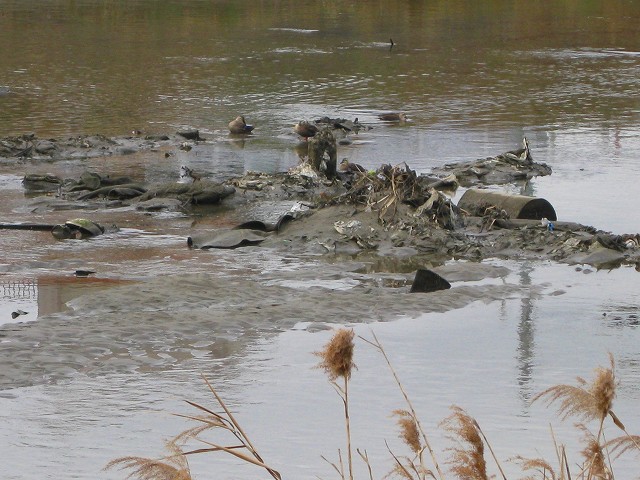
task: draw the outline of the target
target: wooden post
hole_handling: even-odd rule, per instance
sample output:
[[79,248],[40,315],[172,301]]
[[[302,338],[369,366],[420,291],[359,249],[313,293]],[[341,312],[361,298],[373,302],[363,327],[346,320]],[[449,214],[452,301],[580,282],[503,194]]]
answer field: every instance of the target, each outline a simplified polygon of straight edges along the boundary
[[308,158],[311,165],[315,170],[324,174],[330,181],[336,177],[337,165],[337,151],[336,140],[330,129],[324,128],[308,141]]

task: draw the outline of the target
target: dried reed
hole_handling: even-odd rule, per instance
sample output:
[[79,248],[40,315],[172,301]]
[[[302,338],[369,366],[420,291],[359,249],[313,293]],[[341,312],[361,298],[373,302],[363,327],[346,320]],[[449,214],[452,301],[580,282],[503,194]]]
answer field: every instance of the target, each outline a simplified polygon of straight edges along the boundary
[[[347,450],[348,476],[349,480],[353,480],[353,464],[351,438],[351,432],[349,408],[349,380],[355,365],[353,361],[354,345],[353,339],[355,334],[352,329],[343,329],[336,330],[336,332],[331,339],[325,346],[323,350],[314,353],[322,359],[317,368],[324,369],[343,402],[345,419]],[[344,469],[334,466],[344,480],[345,477]],[[342,376],[343,381],[342,387],[335,381]]]
[[[108,463],[105,469],[119,466],[123,469],[130,469],[134,471],[126,478],[137,478],[141,480],[192,480],[187,459],[187,455],[223,451],[250,464],[264,468],[276,480],[282,480],[279,472],[265,464],[262,458],[238,422],[203,374],[203,378],[219,405],[223,409],[223,413],[217,413],[203,406],[191,401],[185,402],[204,413],[200,415],[191,415],[175,414],[177,416],[198,422],[198,425],[183,431],[166,445],[173,454],[160,460],[151,459],[140,457],[124,457],[116,459]],[[236,440],[238,444],[224,445],[206,440],[200,436],[209,429],[219,429],[227,432]],[[206,447],[184,451],[183,446],[190,439],[206,445]]]
[[609,414],[616,425],[624,431],[624,426],[611,410],[616,391],[615,365],[613,357],[610,353],[610,368],[598,367],[595,372],[595,377],[591,385],[581,377],[577,377],[578,386],[562,384],[551,387],[534,396],[531,403],[546,397],[548,405],[559,401],[558,413],[563,420],[572,415],[585,420],[600,420],[600,427]]
[[[543,459],[539,458],[528,459],[521,456],[517,456],[512,459],[512,461],[519,463],[523,471],[532,470],[542,475],[542,480],[556,480],[557,478],[554,470],[548,462]],[[525,477],[521,480],[535,480],[535,478],[532,474],[531,476]]]
[[397,422],[400,428],[400,437],[414,455],[412,458],[405,456],[396,456],[387,444],[387,448],[395,462],[393,470],[388,475],[394,474],[408,480],[423,480],[428,477],[436,479],[435,475],[424,464],[423,453],[425,449],[421,443],[420,433],[416,421],[411,412],[404,410],[394,410],[393,415],[398,417]]
[[442,427],[453,434],[449,437],[453,439],[459,438],[458,446],[449,449],[452,453],[449,462],[452,472],[464,479],[473,480],[488,480],[487,468],[484,456],[484,444],[479,431],[476,427],[477,424],[474,419],[470,416],[462,409],[456,406],[451,406],[452,414],[446,418],[441,423]]
[[640,435],[631,435],[627,433],[626,435],[612,439],[607,442],[607,446],[613,454],[614,453],[616,458],[625,453],[631,450],[635,450],[640,451]]
[[421,434],[425,447],[429,452],[436,470],[440,479],[444,478],[433,449],[423,428],[417,415],[412,403],[388,357],[384,348],[373,331],[371,331],[374,341],[372,341],[360,336],[360,338],[380,352],[385,360],[393,376],[395,381],[401,392],[407,404],[411,416]]
[[[262,458],[247,435],[208,380],[203,374],[203,378],[209,389],[224,412],[220,414],[193,402],[186,402],[205,413],[206,415],[196,416],[176,415],[196,421],[203,424],[181,432],[180,437],[191,438],[209,446],[208,447],[187,451],[182,455],[187,455],[222,451],[230,454],[246,462],[263,468],[276,480],[282,480],[279,472],[265,464]],[[219,428],[228,432],[239,441],[239,445],[225,446],[202,439],[199,435],[210,428]],[[248,453],[240,451],[245,449]]]
[[583,432],[583,438],[585,446],[581,453],[585,459],[583,467],[583,471],[586,475],[588,479],[607,480],[613,480],[614,478],[611,468],[607,465],[608,461],[608,456],[598,439],[583,425],[577,425]]
[[166,443],[166,448],[172,455],[159,459],[154,459],[132,456],[123,457],[115,459],[109,462],[104,468],[106,470],[116,467],[132,470],[126,478],[136,478],[140,480],[192,480],[188,462],[179,443],[179,438],[177,437]]
[[[281,480],[281,474],[266,464],[236,419],[206,378],[202,377],[223,412],[219,413],[187,399],[187,403],[199,411],[198,415],[176,415],[198,423],[166,443],[171,455],[158,459],[130,456],[118,458],[108,463],[104,469],[118,468],[130,470],[128,477],[140,480],[192,480],[187,456],[195,454],[223,451],[251,464],[264,468],[275,480]],[[563,420],[572,415],[587,420],[599,420],[598,435],[593,435],[584,424],[577,425],[583,432],[584,447],[581,453],[585,460],[575,478],[582,480],[614,480],[611,452],[617,457],[633,449],[640,452],[640,435],[630,435],[612,410],[617,385],[614,359],[610,354],[610,368],[598,367],[591,385],[578,376],[578,386],[558,385],[548,388],[534,397],[532,402],[545,398],[548,404],[559,402],[558,413]],[[377,349],[383,356],[408,406],[393,412],[400,430],[399,436],[413,456],[398,456],[386,445],[393,459],[395,465],[389,475],[396,475],[407,480],[445,479],[436,458],[409,398],[381,343],[372,331],[374,341],[360,338]],[[448,462],[452,475],[465,480],[489,480],[485,456],[485,446],[489,449],[504,480],[506,476],[478,422],[460,407],[452,406],[452,413],[439,424],[457,445],[447,450],[451,453]],[[317,367],[323,369],[343,401],[347,442],[347,472],[344,465],[342,452],[338,449],[338,463],[329,462],[343,480],[354,480],[353,470],[349,405],[349,381],[354,369],[354,331],[342,328],[337,331],[321,351],[313,353],[322,359]],[[557,472],[545,459],[516,456],[510,460],[519,463],[523,471],[534,472],[522,480],[573,480],[564,446],[558,445],[552,430],[552,436],[559,463]],[[603,425],[608,415],[625,434],[606,443]],[[233,438],[233,443],[212,442],[203,438],[204,433],[212,429],[225,432]],[[367,452],[358,449],[357,452],[368,468],[369,480],[375,480]],[[424,450],[429,450],[436,472],[430,470],[424,463]],[[185,445],[191,441],[200,442],[204,447],[185,451]],[[336,383],[341,377],[343,385]]]

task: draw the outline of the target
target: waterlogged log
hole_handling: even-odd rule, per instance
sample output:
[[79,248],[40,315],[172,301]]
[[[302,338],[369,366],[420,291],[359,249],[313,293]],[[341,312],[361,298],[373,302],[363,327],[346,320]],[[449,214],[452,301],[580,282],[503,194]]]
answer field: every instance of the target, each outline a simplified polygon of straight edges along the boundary
[[184,202],[195,204],[214,204],[235,193],[235,188],[230,186],[208,181],[198,181],[190,184],[180,183],[173,183],[155,186],[151,188],[139,197],[139,201],[144,201],[159,197],[176,198]]
[[4,229],[11,230],[19,230],[42,231],[50,231],[57,225],[53,224],[48,224],[26,223],[0,223],[0,230]]

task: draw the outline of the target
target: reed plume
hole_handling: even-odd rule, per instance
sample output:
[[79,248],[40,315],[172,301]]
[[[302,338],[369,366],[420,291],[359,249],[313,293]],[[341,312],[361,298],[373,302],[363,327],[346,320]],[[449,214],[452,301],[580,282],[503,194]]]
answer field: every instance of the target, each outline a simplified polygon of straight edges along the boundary
[[118,458],[111,461],[103,468],[107,470],[118,466],[122,470],[128,469],[132,472],[125,478],[143,480],[192,480],[188,462],[186,457],[183,452],[181,447],[178,443],[179,439],[177,437],[166,443],[166,447],[172,455],[159,459],[154,459],[142,457],[130,456]]
[[595,378],[591,384],[582,378],[577,376],[578,386],[562,384],[551,387],[534,396],[532,403],[542,398],[546,398],[548,405],[559,401],[558,414],[563,419],[573,416],[586,420],[598,420],[600,424],[597,439],[601,436],[604,422],[607,416],[611,417],[615,425],[626,432],[625,427],[612,410],[613,401],[616,395],[617,382],[615,375],[615,364],[613,356],[609,354],[610,368],[598,367],[595,371]]
[[581,377],[577,377],[578,386],[562,384],[551,387],[539,393],[532,399],[532,403],[542,398],[547,398],[549,404],[559,401],[558,415],[563,419],[574,416],[587,420],[602,419],[609,415],[615,397],[616,383],[613,357],[610,354],[610,368],[597,367],[595,378],[591,385]]
[[349,379],[355,366],[353,360],[354,348],[354,344],[353,340],[355,335],[354,331],[349,329],[341,329],[336,332],[328,343],[327,343],[322,351],[313,353],[322,359],[318,367],[324,369],[327,374],[330,381],[336,381],[340,376],[347,380]]
[[[348,478],[353,480],[353,459],[351,441],[351,432],[349,408],[349,380],[355,365],[353,361],[354,348],[355,346],[353,341],[355,334],[352,329],[338,329],[322,351],[313,353],[321,358],[318,368],[324,369],[329,379],[340,396],[344,407],[347,448]],[[338,468],[334,465],[344,479],[345,477],[343,468]],[[342,386],[335,382],[341,377],[344,381]]]
[[394,467],[388,475],[395,475],[408,480],[423,480],[428,477],[435,479],[435,475],[424,465],[423,454],[425,447],[422,446],[420,434],[417,422],[412,413],[406,410],[395,410],[392,414],[398,417],[397,422],[400,428],[400,432],[399,436],[402,440],[409,448],[414,455],[412,458],[405,456],[399,457],[392,452],[387,444],[387,448],[391,454],[395,462]]
[[407,446],[412,450],[414,454],[419,455],[423,450],[420,439],[420,435],[418,429],[417,424],[411,413],[405,410],[396,410],[392,413],[398,417],[397,423],[400,427],[400,437]]
[[616,458],[625,453],[629,451],[634,449],[640,452],[640,435],[634,435],[626,434],[626,435],[611,439],[606,444],[608,449],[614,454]]
[[450,448],[452,453],[449,462],[452,472],[462,479],[473,480],[488,480],[487,468],[484,456],[484,444],[477,426],[477,422],[462,409],[456,406],[451,406],[453,413],[442,421],[441,426],[447,431],[452,433],[451,438],[459,438],[458,446]]
[[[532,470],[542,475],[542,480],[556,480],[557,478],[555,471],[548,462],[541,458],[526,458],[521,456],[517,456],[510,460],[520,464],[523,471],[527,471]],[[531,475],[520,479],[523,480],[534,480],[537,478],[533,475]]]

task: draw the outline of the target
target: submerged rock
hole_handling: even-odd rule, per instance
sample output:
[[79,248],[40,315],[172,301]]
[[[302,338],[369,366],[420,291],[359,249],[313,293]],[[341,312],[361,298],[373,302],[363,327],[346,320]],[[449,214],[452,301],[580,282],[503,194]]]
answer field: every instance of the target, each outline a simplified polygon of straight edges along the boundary
[[256,245],[263,242],[270,234],[261,230],[239,229],[231,229],[229,230],[220,230],[197,236],[191,236],[187,238],[187,244],[190,248],[209,249],[233,249],[245,246]]

